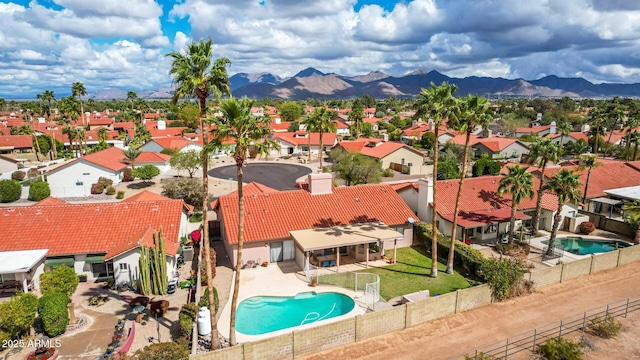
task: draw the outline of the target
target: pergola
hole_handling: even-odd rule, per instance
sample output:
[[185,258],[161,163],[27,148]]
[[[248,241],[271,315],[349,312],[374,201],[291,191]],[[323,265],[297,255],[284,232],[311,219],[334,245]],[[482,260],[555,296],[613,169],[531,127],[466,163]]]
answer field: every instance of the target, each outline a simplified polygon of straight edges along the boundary
[[[396,242],[403,238],[403,234],[388,226],[380,222],[372,222],[370,223],[362,223],[294,231],[289,231],[298,246],[302,250],[305,255],[305,263],[309,262],[310,251],[313,251],[332,248],[336,249],[336,263],[337,269],[339,272],[340,256],[339,248],[346,246],[365,244],[381,241],[394,240],[394,260],[396,256]],[[367,253],[366,260],[366,266],[368,267],[369,257]]]

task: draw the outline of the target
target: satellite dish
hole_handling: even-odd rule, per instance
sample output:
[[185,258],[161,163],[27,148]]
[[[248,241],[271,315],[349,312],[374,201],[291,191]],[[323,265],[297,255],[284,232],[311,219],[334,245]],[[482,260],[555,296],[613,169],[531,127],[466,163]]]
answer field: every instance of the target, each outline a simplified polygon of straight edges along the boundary
[[411,224],[413,224],[415,221],[415,219],[411,217],[410,217],[406,220]]

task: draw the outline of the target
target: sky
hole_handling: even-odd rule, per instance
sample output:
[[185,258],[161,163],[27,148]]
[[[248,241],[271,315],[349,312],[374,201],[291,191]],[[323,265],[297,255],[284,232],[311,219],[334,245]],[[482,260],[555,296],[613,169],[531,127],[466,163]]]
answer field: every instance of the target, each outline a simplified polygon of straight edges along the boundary
[[0,98],[30,98],[46,89],[54,90],[57,97],[69,95],[72,82],[81,81],[90,94],[109,87],[135,91],[171,86],[172,80],[168,73],[170,61],[165,55],[168,51],[182,51],[188,42],[211,38],[214,44],[214,56],[230,58],[229,74],[269,72],[283,77],[290,76],[310,66],[324,72],[352,76],[381,71],[394,76],[401,76],[417,69],[436,70],[452,77],[483,76],[533,80],[549,75],[565,77],[582,77],[592,82],[640,83],[640,0],[258,0],[12,0],[0,0]]

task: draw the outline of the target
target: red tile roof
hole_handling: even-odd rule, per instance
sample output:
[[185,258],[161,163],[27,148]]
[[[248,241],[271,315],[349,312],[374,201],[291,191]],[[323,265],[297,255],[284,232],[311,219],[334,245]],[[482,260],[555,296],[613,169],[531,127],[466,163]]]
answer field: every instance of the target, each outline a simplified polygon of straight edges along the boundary
[[[482,226],[488,224],[509,222],[511,218],[511,208],[503,208],[501,209],[497,209],[482,211],[466,212],[460,211],[458,218],[458,225],[465,228]],[[531,217],[516,211],[516,220],[530,219]],[[453,222],[453,213],[441,215],[444,219],[450,222]]]
[[403,148],[421,155],[423,155],[421,152],[405,144],[397,142],[383,142],[378,139],[371,141],[363,140],[347,141],[343,141],[338,144],[338,146],[342,147],[347,151],[353,153],[361,153],[361,154],[379,159],[383,158],[393,153],[398,150]]
[[[296,132],[280,132],[278,133],[274,133],[272,140],[281,139],[291,144],[296,145],[302,146],[309,145],[309,140],[311,145],[312,146],[319,146],[319,137],[320,133],[314,132],[310,133],[310,137],[295,137]],[[328,146],[332,145],[336,142],[337,136],[335,133],[323,133],[323,146]]]
[[33,139],[31,135],[8,135],[6,136],[0,136],[0,147],[11,147],[15,149],[31,149],[33,146]]
[[488,138],[483,138],[478,140],[475,145],[480,144],[485,145],[485,147],[493,152],[499,152],[503,150],[514,143],[518,141],[517,139],[505,138],[493,137]]
[[107,149],[94,153],[83,156],[80,160],[86,161],[117,172],[128,166],[123,162],[124,156],[121,148],[112,147]]
[[169,155],[164,154],[155,152],[142,152],[136,159],[136,163],[164,163],[168,162],[171,158],[171,156]]
[[162,130],[155,128],[148,128],[148,130],[152,138],[157,138],[178,137],[182,138],[182,133],[185,129],[189,129],[186,127],[167,127],[166,129]]
[[151,140],[155,142],[164,149],[181,149],[185,147],[190,144],[196,144],[202,146],[203,142],[201,138],[196,141],[189,140],[182,138],[156,138]]
[[68,204],[67,202],[57,198],[50,196],[32,205],[33,206],[46,206],[59,205],[63,205]]
[[544,126],[523,127],[516,128],[515,131],[517,133],[521,133],[536,134],[543,131],[548,130],[550,129],[550,125],[546,125]]
[[[167,244],[178,242],[184,201],[167,199],[162,201],[79,204],[69,204],[4,208],[0,208],[0,228],[2,228],[3,240],[0,244],[0,251],[41,249],[45,248],[49,249],[49,256],[108,252],[117,245],[132,238],[135,234],[148,229],[159,230],[162,226]],[[166,250],[169,254],[169,245]]]
[[[414,214],[389,184],[372,184],[355,186],[334,188],[331,194],[311,194],[304,190],[295,190],[245,195],[245,215],[244,240],[249,242],[254,241],[289,238],[291,230],[300,230],[338,225],[373,222],[379,221],[389,225],[404,224],[409,217],[416,218]],[[238,200],[236,192],[219,197],[217,208],[221,217],[229,243],[237,243]]]
[[400,183],[390,184],[390,185],[395,191],[399,191],[408,187],[412,187],[416,190],[420,189],[419,188],[419,184],[416,182],[404,182]]
[[92,126],[103,125],[111,125],[115,124],[115,119],[113,118],[90,118],[89,124]]
[[[640,185],[640,172],[636,168],[621,161],[604,161],[598,158],[598,161],[604,163],[601,165],[592,169],[587,192],[587,199],[602,196],[606,196],[605,190],[634,186]],[[584,192],[584,187],[587,179],[588,169],[581,170],[576,166],[569,166],[562,169],[571,169],[580,174],[580,181],[582,184],[580,190]],[[545,177],[552,177],[560,170],[559,167],[545,170]]]

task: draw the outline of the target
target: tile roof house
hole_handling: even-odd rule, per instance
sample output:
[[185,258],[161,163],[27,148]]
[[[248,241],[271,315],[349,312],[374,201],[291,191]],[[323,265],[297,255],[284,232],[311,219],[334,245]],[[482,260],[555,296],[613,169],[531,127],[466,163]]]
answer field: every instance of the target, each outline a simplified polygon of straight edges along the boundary
[[0,252],[23,250],[48,249],[47,258],[44,265],[50,267],[61,265],[71,265],[78,274],[89,273],[91,278],[114,276],[118,283],[131,283],[137,279],[139,243],[148,246],[152,243],[153,232],[162,229],[164,235],[168,274],[172,274],[176,264],[175,257],[178,249],[180,236],[186,233],[187,218],[183,201],[156,196],[152,199],[109,203],[71,204],[50,198],[30,206],[0,208],[0,226],[3,230],[3,240],[0,244]]
[[489,158],[495,159],[498,158],[507,158],[513,160],[521,159],[523,155],[528,154],[529,148],[525,143],[516,139],[508,138],[502,138],[495,136],[497,137],[477,138],[474,144],[471,146],[474,152],[474,157],[480,157],[484,154],[487,154]]
[[0,136],[0,153],[16,153],[33,152],[33,137],[30,135],[8,135]]
[[18,170],[18,163],[20,162],[12,158],[6,156],[0,155],[0,177],[3,178],[9,178],[10,180],[11,173]]
[[420,151],[412,147],[402,143],[385,141],[378,139],[359,138],[353,141],[343,141],[337,144],[334,148],[340,148],[351,153],[358,153],[380,160],[383,169],[390,168],[411,175],[415,175],[431,173],[433,167],[424,165],[424,154]]
[[[282,132],[274,133],[271,138],[273,140],[280,145],[280,150],[274,149],[271,150],[271,155],[289,155],[297,153],[306,152],[310,149],[312,154],[317,155],[319,151],[320,143],[320,133],[309,133],[305,131],[297,131],[295,132]],[[324,151],[331,149],[337,142],[337,137],[336,133],[323,133],[322,139]]]
[[168,138],[155,138],[146,143],[139,148],[143,151],[150,152],[160,152],[166,149],[178,149],[183,152],[191,150],[201,151],[203,142],[201,137],[196,140],[190,140],[182,138],[170,137]]
[[[321,251],[340,248],[340,256],[347,256],[356,261],[365,261],[364,252],[355,251],[370,243],[378,243],[382,247],[388,249],[394,245],[401,246],[409,246],[412,242],[412,228],[407,219],[416,217],[389,184],[375,184],[333,188],[330,174],[309,174],[307,190],[269,191],[254,186],[252,191],[245,192],[244,201],[245,214],[244,231],[244,261],[260,259],[264,261],[273,262],[295,260],[301,268],[305,270],[305,262],[309,261],[310,251]],[[238,201],[237,191],[220,197],[213,205],[221,224],[221,237],[234,264],[237,259]],[[349,243],[342,243],[344,226],[371,224],[371,229],[361,229],[353,233],[359,240],[351,239]],[[306,234],[296,233],[308,230],[318,232],[310,238]]]

